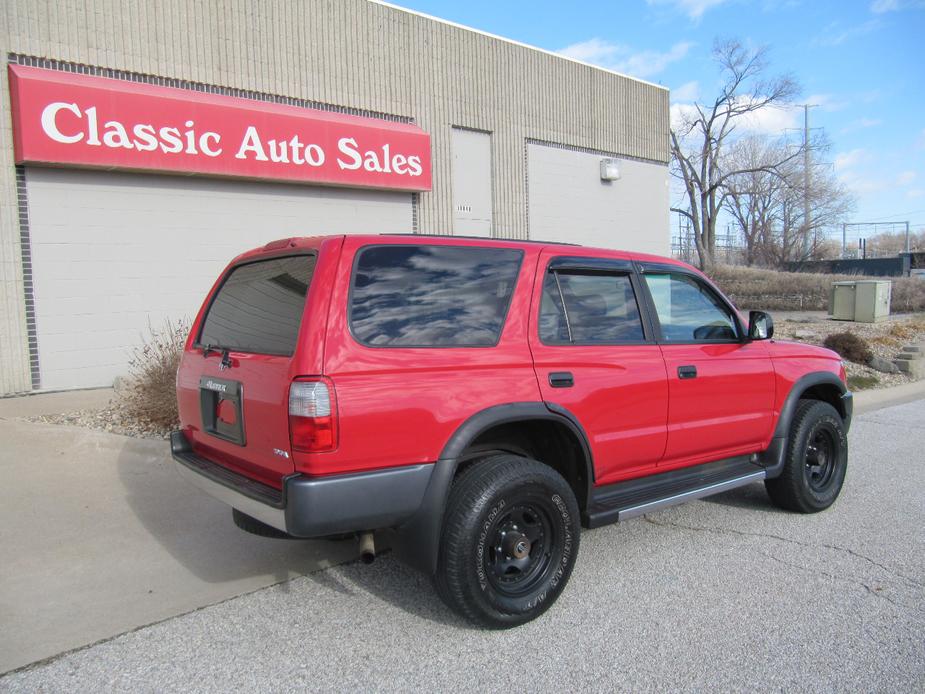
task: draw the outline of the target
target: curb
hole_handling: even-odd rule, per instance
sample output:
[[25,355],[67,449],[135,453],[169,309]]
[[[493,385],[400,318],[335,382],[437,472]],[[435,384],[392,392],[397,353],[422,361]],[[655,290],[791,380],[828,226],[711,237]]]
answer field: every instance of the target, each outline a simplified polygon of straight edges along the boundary
[[859,391],[854,393],[854,415],[860,415],[887,407],[903,404],[925,398],[925,380],[922,380],[888,388]]

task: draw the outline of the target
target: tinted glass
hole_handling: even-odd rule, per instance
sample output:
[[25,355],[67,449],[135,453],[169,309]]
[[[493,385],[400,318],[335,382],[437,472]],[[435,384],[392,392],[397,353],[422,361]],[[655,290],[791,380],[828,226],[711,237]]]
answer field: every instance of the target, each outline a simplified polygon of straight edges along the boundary
[[246,352],[281,355],[290,355],[294,352],[303,310],[315,263],[314,256],[296,256],[260,261],[240,266],[234,269],[221,286],[206,316],[199,339],[200,344]]
[[521,262],[523,252],[516,250],[442,246],[414,246],[397,245],[365,248],[360,252],[354,271],[350,309],[350,323],[353,333],[358,340],[368,345],[402,347],[490,346],[498,342]]
[[[634,291],[628,275],[555,273],[550,272],[545,279],[539,325],[541,341],[550,344],[610,344],[645,340]],[[565,300],[564,311],[561,298]]]
[[734,317],[727,308],[709,288],[694,278],[683,274],[646,274],[645,278],[653,298],[665,341],[685,342],[727,340],[738,340],[738,334]]

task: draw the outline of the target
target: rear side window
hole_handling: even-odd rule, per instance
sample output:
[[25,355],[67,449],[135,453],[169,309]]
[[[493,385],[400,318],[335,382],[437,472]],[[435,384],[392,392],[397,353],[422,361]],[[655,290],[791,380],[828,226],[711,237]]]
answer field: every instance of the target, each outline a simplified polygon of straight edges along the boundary
[[368,246],[358,253],[352,280],[349,314],[350,327],[357,340],[370,346],[385,347],[482,347],[495,345],[499,340],[523,256],[522,250],[508,249],[421,245]]
[[547,344],[613,344],[644,341],[644,333],[634,290],[629,276],[624,274],[554,272],[548,273],[544,281],[539,323],[540,339]]
[[294,352],[307,293],[315,265],[315,256],[302,255],[264,260],[246,264],[233,269],[221,286],[212,303],[205,318],[199,339],[200,344],[244,352],[290,356]]

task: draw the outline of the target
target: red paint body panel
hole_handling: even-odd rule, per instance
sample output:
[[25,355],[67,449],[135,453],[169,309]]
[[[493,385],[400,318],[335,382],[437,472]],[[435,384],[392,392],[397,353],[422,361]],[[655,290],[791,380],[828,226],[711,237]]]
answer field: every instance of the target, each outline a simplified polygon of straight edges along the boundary
[[[533,295],[535,299],[531,312],[530,343],[540,390],[545,401],[564,407],[577,417],[584,427],[595,463],[595,478],[598,485],[640,475],[652,470],[663,456],[667,439],[668,387],[664,363],[657,345],[545,345],[538,336],[538,321],[544,276],[550,261],[560,256],[628,260],[626,253],[583,248],[575,249],[559,247],[544,251],[534,280]],[[575,384],[572,388],[553,388],[549,382],[549,373],[571,371]]]
[[249,99],[10,64],[9,69],[16,163],[58,164],[109,169],[175,172],[414,191],[431,191],[430,134],[413,125]]
[[[715,458],[762,450],[766,447],[773,428],[772,413],[776,383],[766,345],[760,341],[741,344],[664,344],[660,347],[668,374],[669,392],[668,438],[664,464],[669,466],[673,461],[694,459],[700,456]],[[679,379],[678,369],[683,366],[694,366],[697,370],[697,378]]]
[[[231,265],[280,254],[317,253],[317,261],[307,296],[295,354],[290,358],[231,352],[233,368],[220,372],[218,354],[205,358],[194,344],[205,312],[221,281],[217,282],[196,319],[177,377],[181,422],[196,451],[249,476],[280,488],[282,477],[293,472],[322,476],[434,462],[459,426],[474,414],[493,406],[519,402],[545,402],[569,409],[588,434],[597,486],[720,458],[767,449],[786,397],[799,377],[815,370],[841,374],[840,358],[828,350],[772,340],[730,344],[543,345],[537,334],[543,276],[549,261],[559,255],[675,263],[666,259],[604,250],[512,241],[416,236],[340,236],[284,240],[238,256]],[[351,335],[347,319],[351,274],[356,253],[365,246],[381,244],[431,244],[520,249],[524,256],[500,340],[495,347],[445,348],[378,348],[363,346]],[[334,386],[338,435],[337,449],[326,453],[293,453],[288,439],[288,391],[293,379],[307,376],[325,376]],[[230,379],[243,383],[243,419],[248,442],[244,448],[202,432],[199,381],[202,376]],[[575,377],[573,388],[551,388],[548,378],[553,371],[571,371]],[[678,379],[677,368],[683,365],[697,366],[697,379]]]

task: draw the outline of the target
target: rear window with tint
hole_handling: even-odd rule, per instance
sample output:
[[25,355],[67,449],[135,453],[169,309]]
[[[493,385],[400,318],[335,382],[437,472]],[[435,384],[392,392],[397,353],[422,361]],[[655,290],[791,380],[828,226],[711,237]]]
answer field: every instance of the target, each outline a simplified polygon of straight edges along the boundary
[[233,269],[220,288],[207,313],[199,339],[199,344],[245,352],[289,356],[294,353],[307,292],[315,265],[315,257],[302,255],[264,260],[243,265]]
[[478,347],[495,345],[499,339],[523,256],[522,251],[512,249],[433,246],[394,245],[368,247],[361,250],[356,261],[352,281],[349,318],[352,332],[359,341],[370,346],[395,347]]

